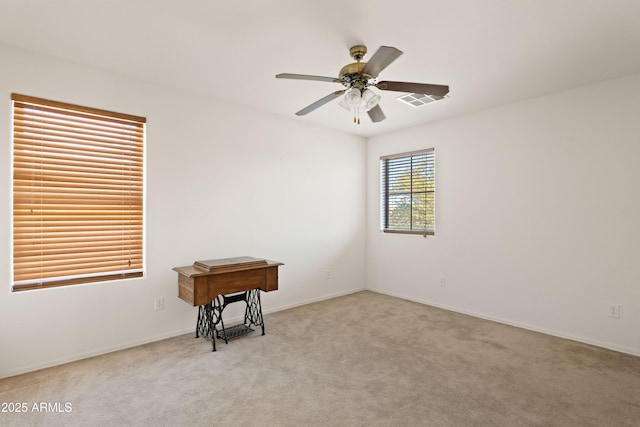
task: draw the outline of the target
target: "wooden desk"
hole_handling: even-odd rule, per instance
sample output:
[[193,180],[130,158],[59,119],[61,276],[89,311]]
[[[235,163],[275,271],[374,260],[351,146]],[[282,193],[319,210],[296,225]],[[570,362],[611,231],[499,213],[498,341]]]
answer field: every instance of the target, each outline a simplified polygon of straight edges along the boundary
[[[213,342],[213,351],[216,350],[215,342],[217,334],[227,342],[231,335],[224,326],[222,319],[222,311],[228,304],[239,301],[245,301],[247,305],[245,312],[245,325],[234,333],[238,335],[252,331],[249,327],[252,324],[261,327],[263,336],[265,332],[260,300],[260,290],[267,292],[278,290],[278,267],[284,263],[248,257],[238,257],[203,261],[197,261],[193,265],[173,268],[178,274],[178,296],[186,302],[199,307],[199,311],[196,329],[196,337],[211,337]],[[242,295],[228,295],[241,292],[245,293]],[[217,324],[221,324],[221,332],[217,328]]]

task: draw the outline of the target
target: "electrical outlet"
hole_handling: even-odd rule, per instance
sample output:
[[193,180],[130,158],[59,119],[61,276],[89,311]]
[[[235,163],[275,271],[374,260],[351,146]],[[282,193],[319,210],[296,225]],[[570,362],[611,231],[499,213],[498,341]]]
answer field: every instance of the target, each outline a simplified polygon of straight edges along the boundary
[[154,303],[154,308],[156,311],[163,310],[164,308],[164,297],[156,297]]
[[327,269],[325,277],[327,279],[325,280],[330,280],[332,277],[332,273],[329,269],[328,271]]
[[611,318],[620,318],[620,305],[618,304],[609,304],[608,307],[608,316]]
[[440,276],[440,287],[446,287],[446,277],[442,276],[441,278]]

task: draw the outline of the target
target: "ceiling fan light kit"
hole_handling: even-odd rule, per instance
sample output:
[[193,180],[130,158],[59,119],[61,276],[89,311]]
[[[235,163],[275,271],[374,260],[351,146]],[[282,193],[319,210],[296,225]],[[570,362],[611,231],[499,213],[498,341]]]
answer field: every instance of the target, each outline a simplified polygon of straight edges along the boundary
[[393,47],[382,46],[377,50],[368,62],[361,62],[368,50],[365,45],[357,45],[350,48],[350,55],[356,62],[343,66],[337,78],[310,75],[292,74],[284,73],[276,75],[276,78],[322,81],[342,84],[346,89],[333,92],[295,113],[300,116],[308,114],[323,105],[345,94],[339,103],[344,108],[354,113],[354,123],[360,124],[359,114],[361,110],[367,112],[372,122],[380,122],[386,118],[379,105],[381,97],[368,87],[375,87],[380,90],[386,90],[413,93],[418,93],[440,98],[445,96],[449,91],[449,87],[445,85],[440,85],[416,83],[387,81],[377,81],[378,74],[399,57],[403,52]]
[[345,103],[350,106],[353,107],[360,105],[361,101],[361,94],[359,89],[355,88],[351,88],[351,89],[347,91],[344,97]]
[[362,100],[364,104],[364,108],[368,111],[377,105],[381,99],[381,96],[377,94],[370,89],[367,89],[362,92]]
[[360,112],[368,112],[372,109],[377,106],[381,98],[380,95],[376,94],[370,89],[368,88],[361,92],[356,88],[350,89],[339,103],[339,105],[352,113],[354,118],[354,123],[360,124]]

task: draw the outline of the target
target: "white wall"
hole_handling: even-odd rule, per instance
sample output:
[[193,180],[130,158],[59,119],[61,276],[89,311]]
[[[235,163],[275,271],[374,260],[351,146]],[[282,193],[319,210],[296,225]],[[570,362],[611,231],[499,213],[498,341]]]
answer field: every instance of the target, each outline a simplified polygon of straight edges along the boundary
[[[267,312],[364,289],[365,264],[366,150],[364,139],[300,124],[298,121],[240,108],[200,96],[157,87],[101,71],[0,45],[0,273],[0,378],[194,330],[197,309],[177,298],[177,275],[171,267],[191,264],[194,260],[247,255],[282,261],[279,291],[262,294],[263,309]],[[146,277],[142,279],[11,293],[11,96],[13,92],[147,117]],[[154,312],[154,297],[165,297],[165,310]],[[230,306],[228,316],[240,316],[241,308]],[[327,270],[332,272],[330,281],[325,278]]]
[[[640,355],[640,103],[640,74],[626,77],[370,139],[368,143],[368,164],[367,285],[369,289],[437,306]],[[429,147],[436,147],[436,235],[431,237],[384,234],[379,231],[379,156]],[[621,304],[621,318],[608,318],[608,303]],[[440,277],[446,277],[445,287],[440,286]],[[439,108],[436,103],[423,108]]]

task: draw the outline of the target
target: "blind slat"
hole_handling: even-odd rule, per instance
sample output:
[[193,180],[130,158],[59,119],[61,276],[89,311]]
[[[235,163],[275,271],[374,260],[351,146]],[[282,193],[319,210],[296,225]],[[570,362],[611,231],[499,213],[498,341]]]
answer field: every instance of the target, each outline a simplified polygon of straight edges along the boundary
[[38,281],[30,281],[26,283],[18,284],[14,284],[13,289],[15,291],[19,291],[49,288],[75,284],[101,282],[102,281],[117,280],[142,277],[144,272],[140,269],[135,271],[130,271],[118,273],[118,272],[111,274],[105,274],[98,276],[91,275],[86,277],[78,276],[68,279],[64,279],[53,281],[44,282]]

